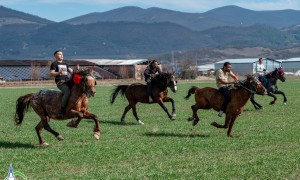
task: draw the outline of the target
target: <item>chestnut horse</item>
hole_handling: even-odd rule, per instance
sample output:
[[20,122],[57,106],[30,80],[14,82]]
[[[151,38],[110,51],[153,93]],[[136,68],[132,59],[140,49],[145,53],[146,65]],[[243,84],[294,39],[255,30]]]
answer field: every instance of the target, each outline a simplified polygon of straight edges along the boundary
[[[158,103],[163,109],[171,120],[175,120],[176,116],[175,103],[173,99],[169,97],[168,96],[168,92],[167,88],[169,87],[173,92],[177,91],[176,81],[174,75],[170,73],[162,73],[156,75],[154,79],[153,77],[152,84],[152,91],[153,103]],[[125,108],[123,114],[121,118],[121,123],[125,124],[125,116],[127,112],[131,109],[132,109],[133,114],[137,121],[138,125],[142,125],[144,124],[138,117],[136,110],[136,105],[138,102],[145,103],[149,103],[149,99],[147,93],[147,85],[142,84],[138,83],[133,83],[135,84],[127,85],[118,85],[114,90],[111,95],[111,101],[110,99],[111,104],[113,104],[119,92],[121,91],[121,95],[123,96],[125,95],[129,103]],[[164,102],[171,102],[172,104],[172,114],[169,113],[167,108],[166,107],[163,103]]]
[[[281,94],[285,100],[283,102],[285,106],[287,102],[287,99],[284,92],[278,90],[277,82],[278,78],[281,82],[285,82],[286,79],[284,75],[284,70],[281,68],[275,68],[275,70],[265,75],[263,76],[265,77],[259,77],[259,78],[267,90],[267,95],[273,97],[273,101],[272,101],[268,104],[272,105],[276,103],[277,97],[273,94]],[[263,109],[263,107],[258,103],[254,100],[254,94],[253,94],[250,99],[251,102],[255,108],[256,109]],[[263,82],[263,80],[266,80],[266,82]]]
[[73,120],[67,124],[67,126],[76,128],[82,119],[93,119],[95,123],[94,131],[94,135],[96,139],[100,139],[100,126],[98,118],[95,114],[88,112],[88,98],[95,95],[96,91],[95,87],[96,81],[89,69],[75,74],[72,76],[79,75],[82,77],[81,81],[77,84],[73,84],[71,88],[71,94],[69,98],[68,103],[66,110],[66,114],[62,117],[58,117],[58,113],[61,107],[62,95],[61,91],[51,90],[46,89],[38,91],[40,92],[27,94],[18,98],[16,105],[15,121],[17,125],[21,125],[23,121],[25,114],[30,106],[38,114],[41,119],[37,126],[35,127],[38,137],[39,143],[44,146],[50,145],[45,142],[41,135],[42,130],[43,128],[51,133],[59,140],[64,140],[63,136],[58,133],[51,128],[49,124],[50,118],[57,120],[64,120],[72,118],[77,118],[77,120]]
[[[237,89],[231,90],[231,100],[227,107],[226,111],[225,124],[221,125],[215,122],[210,124],[218,128],[224,128],[224,129],[228,128],[227,135],[229,137],[235,137],[231,133],[232,128],[237,116],[241,114],[244,108],[252,93],[255,93],[261,95],[265,94],[266,90],[260,81],[259,81],[252,76],[247,76],[247,79],[237,82]],[[193,116],[188,120],[193,122],[194,127],[199,121],[199,118],[197,114],[198,109],[210,109],[212,108],[218,112],[221,108],[223,100],[224,102],[224,97],[217,89],[210,87],[201,88],[195,87],[189,88],[188,95],[184,98],[187,99],[192,95],[190,94],[195,94],[195,98],[196,104],[191,107],[193,112]]]

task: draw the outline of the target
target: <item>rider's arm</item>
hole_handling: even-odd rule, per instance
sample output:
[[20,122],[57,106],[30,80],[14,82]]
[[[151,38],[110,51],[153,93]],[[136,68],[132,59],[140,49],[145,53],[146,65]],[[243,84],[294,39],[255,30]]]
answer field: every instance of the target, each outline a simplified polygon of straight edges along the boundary
[[231,71],[230,70],[229,76],[233,78],[234,82],[232,83],[236,83],[238,81],[238,77]]
[[73,68],[72,70],[69,66],[67,69],[70,74],[73,74]]
[[55,72],[55,70],[50,70],[50,75],[55,77],[56,76],[60,74],[60,72]]
[[144,75],[146,78],[150,77],[150,70],[149,66],[145,69],[144,74]]
[[160,75],[162,72],[159,66],[157,67],[157,71]]

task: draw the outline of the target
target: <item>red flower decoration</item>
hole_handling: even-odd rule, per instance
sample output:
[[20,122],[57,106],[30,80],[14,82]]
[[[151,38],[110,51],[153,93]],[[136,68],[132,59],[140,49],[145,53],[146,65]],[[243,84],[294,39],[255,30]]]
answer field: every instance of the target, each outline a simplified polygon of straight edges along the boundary
[[73,80],[74,84],[80,85],[79,84],[81,83],[82,77],[81,75],[77,74],[76,73],[73,77]]

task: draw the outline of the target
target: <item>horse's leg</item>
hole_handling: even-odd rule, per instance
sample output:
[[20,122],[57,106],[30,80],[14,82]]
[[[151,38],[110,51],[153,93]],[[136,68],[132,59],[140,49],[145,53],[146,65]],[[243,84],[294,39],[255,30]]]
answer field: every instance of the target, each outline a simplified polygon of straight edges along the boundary
[[171,120],[175,120],[175,117],[174,117],[169,113],[167,108],[166,107],[163,103],[162,99],[159,99],[158,103],[167,114],[168,116]]
[[73,109],[71,109],[68,114],[68,117],[71,118],[75,117],[76,118],[77,116],[77,119],[74,119],[70,121],[67,125],[69,127],[73,128],[77,128],[79,124],[83,117],[83,113],[75,110]]
[[199,108],[196,103],[195,105],[191,106],[191,108],[193,112],[193,116],[187,120],[192,121],[193,121],[193,126],[197,125],[198,121],[199,123],[199,118],[197,114],[197,112]]
[[176,114],[175,103],[173,99],[169,97],[167,97],[163,99],[163,102],[171,102],[172,104],[172,119],[175,119],[176,118]]
[[216,122],[212,122],[211,125],[217,128],[224,128],[224,129],[228,128],[229,125],[231,121],[232,116],[228,114],[226,114],[225,121],[224,125],[221,125]]
[[269,92],[268,91],[267,95],[273,97],[273,101],[270,102],[270,105],[276,104],[275,103],[277,99],[277,98],[273,93]]
[[144,125],[144,123],[140,120],[139,120],[136,110],[136,103],[132,103],[131,106],[133,114],[137,121],[139,125]]
[[44,140],[41,135],[43,127],[45,127],[43,125],[42,118],[41,120],[37,125],[35,128],[37,133],[40,145],[45,145],[46,146],[50,144],[47,144]]
[[253,105],[254,106],[256,110],[263,109],[263,108],[260,104],[256,102],[254,98],[254,94],[253,93],[250,97],[250,100]]
[[93,119],[95,123],[95,125],[93,131],[94,133],[94,137],[98,140],[100,139],[100,128],[101,130],[100,124],[98,118],[95,114],[89,113],[91,112],[86,111],[83,116],[84,119]]
[[125,117],[127,113],[131,108],[131,105],[130,104],[128,105],[124,108],[124,110],[123,114],[121,118],[121,122],[122,124],[126,124],[125,119]]
[[42,119],[43,125],[45,130],[46,130],[52,134],[59,140],[64,140],[63,136],[62,136],[57,132],[52,129],[49,124],[50,118],[48,117],[46,117]]
[[229,137],[239,137],[239,135],[234,136],[234,135],[231,134],[231,131],[234,123],[237,117],[238,116],[233,116],[230,121],[227,133],[228,138]]
[[281,94],[284,98],[284,103],[286,106],[287,100],[287,99],[284,92],[280,91],[277,90],[277,92],[276,90],[274,94]]

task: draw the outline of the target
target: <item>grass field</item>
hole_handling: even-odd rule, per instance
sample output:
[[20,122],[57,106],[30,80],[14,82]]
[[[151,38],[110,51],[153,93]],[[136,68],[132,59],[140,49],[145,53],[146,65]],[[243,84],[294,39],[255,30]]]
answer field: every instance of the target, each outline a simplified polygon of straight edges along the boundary
[[[77,129],[71,129],[65,125],[70,121],[50,121],[51,127],[62,134],[66,140],[60,142],[48,132],[43,131],[43,136],[50,146],[46,148],[39,147],[36,133],[34,128],[39,121],[38,117],[32,110],[26,114],[25,119],[21,127],[15,127],[13,120],[15,109],[15,102],[18,97],[25,94],[39,91],[34,88],[17,89],[9,88],[0,89],[0,178],[4,179],[8,172],[9,165],[12,163],[14,170],[22,172],[30,179],[300,179],[300,130],[299,107],[300,101],[299,94],[300,80],[289,80],[284,83],[279,82],[280,89],[286,93],[288,100],[288,105],[282,105],[283,97],[279,95],[276,105],[270,106],[271,97],[256,96],[256,100],[264,106],[264,110],[256,111],[249,102],[241,116],[237,119],[233,128],[233,134],[240,134],[241,138],[227,138],[225,129],[217,129],[209,124],[214,121],[224,124],[224,118],[217,117],[217,112],[210,110],[198,110],[201,120],[195,128],[186,119],[192,113],[190,106],[194,104],[194,96],[187,101],[183,99],[191,85],[196,85],[202,87],[216,85],[212,83],[179,83],[177,94],[170,92],[170,96],[175,99],[177,111],[177,119],[173,121],[169,120],[161,108],[156,104],[151,105],[139,104],[137,108],[138,114],[145,125],[138,126],[130,110],[126,119],[128,126],[120,125],[120,118],[127,102],[118,96],[114,105],[109,105],[109,97],[113,86],[99,86],[95,97],[90,99],[90,111],[98,115],[102,129],[101,140],[97,141],[93,136],[92,130],[94,125],[93,121],[82,121]],[[171,111],[171,104],[166,105]]]

